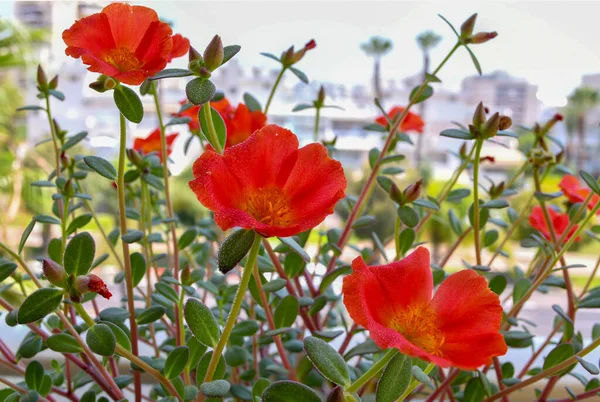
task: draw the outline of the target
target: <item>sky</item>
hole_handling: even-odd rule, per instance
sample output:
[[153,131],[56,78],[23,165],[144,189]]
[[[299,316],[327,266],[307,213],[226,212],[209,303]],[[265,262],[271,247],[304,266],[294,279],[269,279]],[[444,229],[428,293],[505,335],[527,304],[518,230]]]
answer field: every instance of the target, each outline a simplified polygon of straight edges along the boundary
[[[563,106],[570,91],[581,83],[582,74],[600,73],[600,49],[598,16],[600,12],[600,1],[512,1],[489,0],[474,2],[434,1],[317,1],[272,1],[268,2],[246,1],[144,1],[134,2],[152,7],[164,18],[173,22],[174,31],[190,38],[193,46],[202,50],[214,34],[220,34],[225,44],[238,44],[243,47],[238,57],[243,66],[277,67],[275,62],[259,55],[260,51],[278,54],[293,44],[299,47],[314,37],[318,45],[298,65],[312,80],[353,84],[371,82],[372,62],[360,49],[360,44],[373,35],[386,36],[394,42],[393,51],[382,60],[382,78],[399,80],[417,73],[422,68],[422,56],[414,38],[422,31],[432,30],[444,38],[431,53],[432,66],[436,66],[454,45],[454,33],[436,14],[442,14],[457,27],[474,12],[479,13],[475,31],[497,31],[499,35],[494,41],[471,48],[477,55],[484,71],[504,70],[517,77],[524,78],[538,87],[538,98],[548,106]],[[460,49],[438,76],[447,90],[459,90],[462,78],[476,73],[465,49]],[[0,15],[11,15],[12,1],[0,2]]]

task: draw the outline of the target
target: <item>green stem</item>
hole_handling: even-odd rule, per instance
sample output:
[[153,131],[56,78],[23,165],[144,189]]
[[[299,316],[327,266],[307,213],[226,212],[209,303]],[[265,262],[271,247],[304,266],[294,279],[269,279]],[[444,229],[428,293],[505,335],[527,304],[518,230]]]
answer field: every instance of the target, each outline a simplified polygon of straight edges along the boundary
[[21,256],[16,253],[10,249],[8,245],[0,241],[0,249],[4,250],[7,253],[15,259],[21,266],[38,288],[43,288],[42,284]]
[[[136,356],[118,344],[116,346],[116,353],[122,356],[152,376],[166,388],[172,396],[176,397],[180,402],[181,400],[177,391],[167,378],[166,378],[157,370],[152,367],[144,361]],[[96,324],[93,318],[91,317],[80,303],[74,303],[75,309],[79,315],[86,323],[90,327]]]
[[223,152],[223,148],[220,143],[214,124],[212,117],[211,107],[209,102],[202,105],[202,111],[206,120],[208,128],[208,135],[210,139],[211,144],[214,148],[217,153],[222,154]]
[[61,251],[60,255],[63,256],[64,254],[65,249],[67,240],[67,225],[69,205],[69,198],[65,197],[63,201],[63,204],[61,220],[61,232],[62,236],[61,241]]
[[[120,113],[120,143],[118,169],[117,186],[119,206],[119,216],[121,236],[127,233],[127,225],[125,196],[125,182],[124,178],[125,172],[126,140],[127,140],[126,121],[124,116]],[[132,351],[135,356],[138,356],[138,331],[135,313],[134,295],[129,246],[127,242],[121,240],[123,252],[123,258],[125,273],[127,301],[129,313],[130,329],[131,335]],[[135,398],[136,402],[141,402],[141,376],[139,372],[134,370],[133,374],[134,378]]]
[[398,352],[398,350],[394,348],[388,350],[382,358],[373,364],[373,366],[368,370],[360,377],[346,388],[345,391],[349,393],[355,393],[382,370],[387,364]]
[[395,260],[397,261],[402,257],[401,255],[400,238],[400,233],[401,221],[399,217],[396,217],[394,231],[394,236],[395,246],[396,256]]
[[[397,402],[401,402],[409,396],[420,383],[420,382],[413,378],[410,383],[408,387],[397,401]],[[426,375],[430,373],[435,366],[435,364],[431,363],[429,363],[429,364],[423,371]]]
[[285,71],[286,71],[287,67],[283,67],[278,76],[272,88],[266,104],[264,110],[264,114],[267,115],[270,106],[277,88],[280,83],[281,80]]
[[319,130],[320,118],[320,114],[321,108],[319,107],[316,108],[315,122],[313,138],[313,142],[318,142],[319,140]]
[[44,92],[45,99],[46,105],[46,113],[48,121],[50,128],[53,145],[55,153],[55,168],[56,178],[60,177],[60,151],[58,145],[58,141],[57,134],[55,130],[55,126],[52,118],[50,106],[50,95],[46,92]]
[[233,328],[240,312],[242,304],[253,270],[254,265],[256,264],[262,237],[256,233],[254,241],[249,253],[245,267],[243,269],[242,275],[234,300],[221,336],[214,350],[204,378],[204,382],[208,382],[212,380],[215,371],[224,349],[228,341]]
[[481,251],[480,234],[481,230],[480,225],[480,215],[479,192],[479,175],[480,157],[483,144],[483,140],[479,139],[476,142],[476,149],[473,164],[473,195],[474,199],[473,206],[473,216],[474,238],[476,257],[476,264],[481,266]]

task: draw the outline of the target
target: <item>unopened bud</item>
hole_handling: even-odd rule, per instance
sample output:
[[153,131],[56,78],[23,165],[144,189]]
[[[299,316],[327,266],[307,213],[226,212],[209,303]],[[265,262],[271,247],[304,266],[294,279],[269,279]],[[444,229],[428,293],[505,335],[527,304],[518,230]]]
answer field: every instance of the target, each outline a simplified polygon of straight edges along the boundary
[[211,72],[208,68],[204,67],[200,67],[198,73],[199,77],[207,79],[211,77]]
[[213,71],[219,67],[222,63],[224,58],[224,50],[222,41],[219,35],[215,35],[211,41],[206,48],[203,55],[204,61],[205,66],[208,70]]
[[201,62],[203,61],[202,55],[197,51],[194,47],[190,46],[188,56],[189,63],[190,62],[197,60]]
[[505,130],[509,129],[512,125],[512,119],[508,116],[501,116],[500,119],[499,126],[499,130]]
[[542,136],[549,132],[556,123],[563,120],[563,116],[562,115],[557,113],[549,120],[546,123],[539,131],[540,136]]
[[481,132],[484,138],[487,139],[493,137],[497,134],[499,128],[500,118],[499,113],[495,113],[489,118],[481,128]]
[[467,157],[467,146],[466,142],[462,144],[459,151],[459,156],[460,154],[461,159],[466,159]]
[[112,181],[112,184],[111,182],[112,187],[116,190],[118,189],[118,186],[116,181]]
[[505,188],[505,184],[504,181],[503,181],[496,185],[492,185],[489,192],[492,199],[493,199],[497,198],[503,194]]
[[282,54],[281,59],[282,63],[286,66],[290,66],[295,63],[294,58],[294,46],[291,46],[289,49]]
[[118,81],[111,77],[109,77],[105,80],[104,85],[107,90],[111,90],[115,88],[118,84]]
[[472,36],[477,16],[477,12],[471,16],[461,25],[460,38],[464,40]]
[[562,114],[558,113],[556,113],[553,117],[554,120],[559,121],[563,121],[564,118]]
[[330,392],[327,397],[327,398],[326,402],[344,402],[344,393],[343,389],[339,386],[335,386]]
[[324,105],[325,95],[326,97],[324,86],[321,86],[319,90],[316,102],[316,106],[318,107],[322,107]]
[[467,43],[472,44],[481,44],[486,42],[498,36],[497,32],[480,32],[468,38]]
[[482,124],[486,121],[486,113],[485,108],[482,102],[480,102],[476,108],[473,118],[472,122],[473,124],[476,128],[480,128]]
[[65,136],[67,132],[62,130],[56,119],[53,119],[53,123],[55,131],[56,136],[62,140]]
[[69,168],[70,167],[73,159],[64,152],[62,152],[60,156],[62,166],[65,168]]
[[75,280],[74,288],[78,293],[83,294],[91,292],[96,293],[105,298],[109,300],[112,295],[108,288],[101,278],[96,275],[92,274],[77,276]]
[[390,197],[392,200],[400,205],[404,205],[406,201],[403,193],[399,188],[396,183],[392,183],[390,187],[389,193]]
[[184,269],[181,272],[180,279],[183,285],[189,285],[189,281],[191,277],[191,271],[189,267],[189,265],[186,265]]
[[38,65],[37,74],[37,82],[39,86],[42,90],[47,88],[48,83],[46,74],[45,73],[41,65]]
[[555,159],[556,163],[562,163],[563,160],[565,155],[565,151],[563,150],[560,151],[560,152],[555,155]]
[[198,74],[200,70],[203,66],[202,67],[202,62],[199,60],[193,60],[189,62],[188,67],[189,70],[197,74]]
[[59,78],[57,74],[50,82],[48,85],[50,89],[56,89],[58,85],[58,80]]
[[76,186],[72,179],[70,177],[66,182],[65,184],[62,192],[64,196],[68,198],[73,196],[76,192]]
[[49,282],[55,286],[62,288],[66,287],[66,272],[62,266],[54,261],[45,257],[42,261],[42,266],[43,272],[46,278]]
[[313,39],[311,39],[305,46],[305,50],[310,50],[315,48],[316,46],[316,41]]
[[130,162],[137,167],[143,167],[145,166],[145,162],[144,160],[139,153],[135,150],[130,148],[131,149],[126,149],[126,154]]
[[422,188],[422,184],[423,180],[422,179],[408,186],[404,191],[404,196],[407,202],[412,202],[418,199],[420,195]]

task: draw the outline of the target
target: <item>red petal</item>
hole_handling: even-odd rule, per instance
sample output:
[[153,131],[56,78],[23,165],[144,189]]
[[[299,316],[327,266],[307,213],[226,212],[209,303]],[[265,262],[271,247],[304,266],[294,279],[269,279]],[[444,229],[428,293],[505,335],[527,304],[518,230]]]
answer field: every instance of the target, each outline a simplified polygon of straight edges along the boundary
[[172,48],[172,31],[169,25],[160,21],[156,21],[151,23],[135,51],[136,57],[143,63],[142,66],[145,70],[148,70],[148,76],[152,76],[166,67],[168,56]]
[[[488,288],[488,284],[484,277],[471,270],[464,270],[451,275],[441,284],[433,298],[431,305],[436,313],[439,329],[444,337],[444,342],[441,348],[442,355],[456,366],[468,369],[473,369],[487,363],[490,357],[505,355],[507,348],[502,336],[498,333],[502,319],[502,309],[498,296]],[[473,343],[482,342],[480,346],[474,348]],[[488,339],[487,343],[482,340]]]
[[173,44],[172,49],[168,56],[167,61],[171,62],[173,58],[177,58],[183,56],[189,51],[190,43],[189,39],[184,37],[180,34],[172,35],[172,40]]
[[107,16],[110,24],[112,35],[117,48],[125,48],[134,53],[151,24],[159,21],[158,15],[153,9],[142,6],[133,6],[129,4],[117,3],[112,3],[103,9],[101,13]]
[[166,140],[167,146],[171,146],[177,137],[178,137],[179,133],[174,133],[166,136]]
[[227,132],[227,146],[232,146],[244,141],[255,131],[252,128],[252,114],[246,105],[240,103],[237,107],[233,116],[231,123],[232,130]]
[[570,202],[575,203],[584,201],[587,195],[587,194],[584,195],[578,192],[582,189],[578,178],[572,175],[566,175],[560,180],[559,187],[563,192]]
[[101,55],[116,47],[111,33],[109,22],[107,16],[101,13],[97,13],[76,22],[68,29],[63,32],[62,37],[67,46],[66,51],[66,55],[78,58],[87,53],[91,53],[97,55]]

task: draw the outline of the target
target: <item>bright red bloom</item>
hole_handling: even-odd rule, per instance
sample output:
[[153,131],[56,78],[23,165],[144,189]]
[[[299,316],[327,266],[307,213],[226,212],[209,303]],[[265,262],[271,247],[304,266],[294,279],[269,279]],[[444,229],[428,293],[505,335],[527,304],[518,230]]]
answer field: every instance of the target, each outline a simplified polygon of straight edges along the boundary
[[166,66],[168,56],[173,47],[172,31],[168,24],[160,21],[156,12],[149,8],[141,6],[132,6],[128,4],[113,3],[104,8],[102,12],[91,15],[77,21],[68,29],[64,31],[62,37],[67,46],[65,53],[75,58],[81,58],[84,64],[89,65],[88,70],[112,77],[124,83],[132,85],[139,85],[147,78],[156,74]]
[[[424,126],[424,122],[419,115],[411,112],[408,113],[398,130],[398,131],[402,132],[411,131],[415,131],[419,133],[423,133]],[[393,120],[402,113],[404,112],[405,108],[398,106],[394,106],[387,115]],[[376,123],[383,126],[387,128],[388,124],[386,117],[383,115],[376,118]]]
[[[134,150],[147,154],[154,152],[158,152],[158,157],[162,160],[161,146],[160,133],[160,129],[155,129],[149,136],[145,138],[135,138],[133,146]],[[179,133],[175,133],[166,136],[167,156],[169,156],[172,152],[172,145]]]
[[503,337],[499,332],[502,316],[502,309],[498,296],[489,289],[485,279],[472,270],[464,270],[453,274],[443,281],[432,299],[433,280],[430,264],[429,250],[420,247],[401,261],[379,266],[367,266],[361,256],[352,261],[353,273],[344,278],[343,287],[344,303],[350,315],[355,322],[370,331],[370,336],[380,348],[396,348],[405,354],[423,359],[442,367],[453,366],[470,370],[490,363],[492,357],[504,355],[508,350]]
[[172,35],[172,43],[173,43],[171,51],[167,57],[167,62],[171,62],[175,58],[181,57],[188,53],[190,45],[190,40],[184,37],[180,34]]
[[[552,240],[551,233],[546,223],[542,207],[537,204],[533,209],[529,218],[530,225],[535,229],[542,233],[547,240]],[[569,225],[570,220],[568,214],[562,214],[557,212],[552,208],[547,208],[556,237],[560,238]],[[574,225],[569,232],[566,238],[566,240],[570,239],[578,227],[578,225]],[[579,241],[581,237],[577,237],[574,241]]]
[[187,100],[183,100],[179,102],[182,106],[186,105],[189,106],[185,108],[185,110],[179,112],[174,116],[181,117],[186,117],[190,118],[188,125],[190,131],[196,131],[200,129],[199,117],[198,114],[200,110],[200,106],[197,106],[192,104],[188,104]]
[[346,181],[341,164],[328,156],[327,150],[323,145],[314,143],[299,149],[298,139],[291,131],[275,125],[268,125],[252,134],[245,142],[226,148],[223,155],[207,149],[194,163],[193,170],[194,180],[190,181],[190,187],[202,204],[214,212],[216,223],[224,230],[234,227],[252,229],[267,237],[276,236],[292,236],[316,226],[332,213],[337,202],[344,197]]
[[111,299],[112,295],[107,286],[99,276],[92,274],[88,275],[89,280],[88,287],[90,292],[94,292],[107,299]]
[[226,147],[232,146],[244,141],[249,138],[251,134],[265,126],[267,121],[266,115],[260,111],[250,111],[246,105],[242,103],[238,104],[237,108],[233,108],[227,99],[223,98],[222,100],[215,102],[211,102],[211,106],[217,110],[223,119],[225,123],[227,131],[227,138]]
[[[559,188],[560,188],[571,203],[580,203],[584,202],[591,192],[591,190],[587,188],[581,186],[579,180],[576,176],[570,175],[565,175],[559,184]],[[588,204],[588,209],[593,209],[596,204],[600,202],[600,196],[594,194]],[[600,210],[598,213],[600,214]]]
[[315,48],[316,46],[316,41],[313,39],[306,43],[305,48],[306,50],[310,50]]

